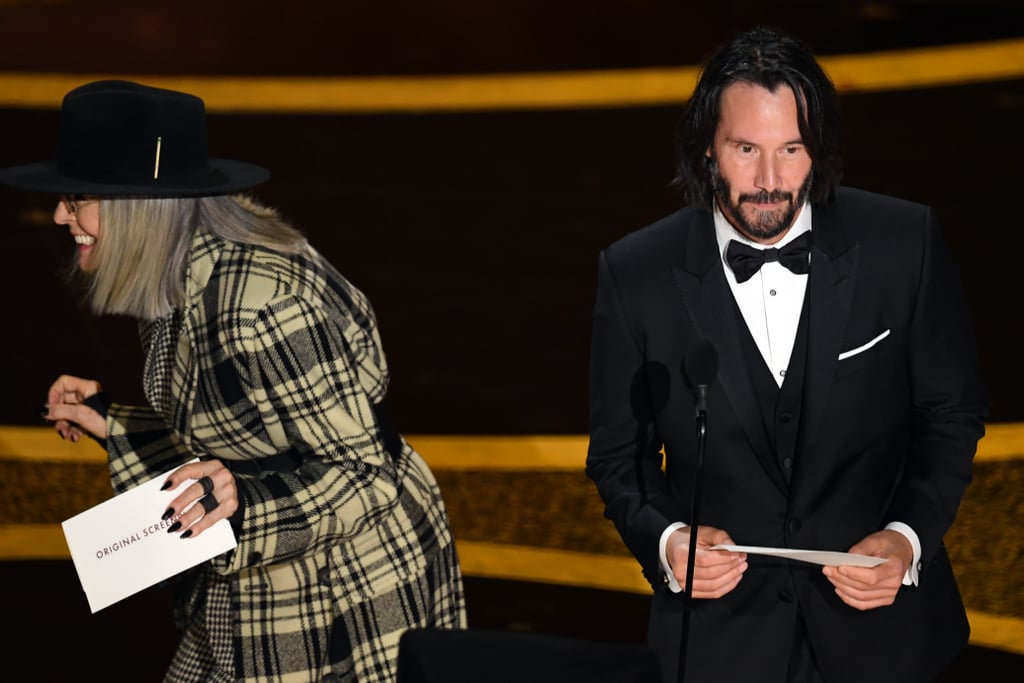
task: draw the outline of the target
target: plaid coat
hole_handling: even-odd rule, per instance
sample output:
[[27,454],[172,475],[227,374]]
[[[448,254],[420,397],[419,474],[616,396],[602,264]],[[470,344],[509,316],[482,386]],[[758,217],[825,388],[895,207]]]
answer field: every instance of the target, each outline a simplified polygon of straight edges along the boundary
[[303,463],[296,470],[235,474],[243,514],[237,548],[175,578],[175,613],[182,636],[165,680],[281,682],[394,680],[399,636],[410,626],[466,627],[461,575],[440,490],[425,462],[403,439],[394,458],[387,449],[373,409],[385,396],[389,377],[370,303],[311,247],[295,257],[224,241],[201,229],[194,238],[187,277],[187,304],[164,319],[140,325],[145,352],[144,388],[149,407],[111,406],[108,416],[108,450],[113,488],[120,493],[197,456],[253,463],[287,452]]

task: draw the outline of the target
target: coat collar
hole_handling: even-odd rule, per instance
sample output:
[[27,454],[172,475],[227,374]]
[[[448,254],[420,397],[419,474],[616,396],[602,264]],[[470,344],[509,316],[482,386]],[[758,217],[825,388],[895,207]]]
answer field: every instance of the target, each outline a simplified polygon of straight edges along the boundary
[[814,447],[823,426],[823,421],[837,368],[838,360],[850,315],[858,271],[860,248],[850,231],[851,227],[841,218],[836,201],[816,207],[812,231],[814,236],[807,293],[804,305],[808,312],[809,338],[806,373],[804,385],[804,412],[802,420],[802,443],[805,449]]
[[683,256],[673,274],[696,337],[706,339],[715,347],[719,356],[719,368],[717,382],[711,388],[711,392],[721,392],[731,406],[755,454],[781,491],[787,484],[773,461],[772,450],[763,427],[761,414],[752,391],[740,336],[742,332],[734,300],[725,275],[711,213],[700,209],[696,211],[684,238]]
[[224,241],[204,228],[199,227],[193,237],[189,253],[189,264],[186,276],[186,296],[190,306],[198,296],[199,297],[207,285],[224,248]]

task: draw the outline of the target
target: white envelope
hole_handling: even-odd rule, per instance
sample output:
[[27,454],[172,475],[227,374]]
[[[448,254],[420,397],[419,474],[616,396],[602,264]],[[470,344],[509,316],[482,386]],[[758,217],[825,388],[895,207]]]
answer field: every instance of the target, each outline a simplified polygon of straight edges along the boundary
[[74,565],[87,598],[92,613],[235,547],[237,543],[227,518],[222,519],[196,537],[181,539],[180,532],[166,533],[174,519],[161,520],[163,513],[178,494],[195,480],[188,480],[174,489],[160,491],[168,472],[124,493],[114,497],[62,522],[62,526]]
[[864,567],[875,567],[887,561],[885,558],[856,554],[832,551],[822,551],[799,549],[764,547],[720,544],[711,547],[712,550],[724,550],[743,553],[778,557],[822,565],[838,566],[842,565]]

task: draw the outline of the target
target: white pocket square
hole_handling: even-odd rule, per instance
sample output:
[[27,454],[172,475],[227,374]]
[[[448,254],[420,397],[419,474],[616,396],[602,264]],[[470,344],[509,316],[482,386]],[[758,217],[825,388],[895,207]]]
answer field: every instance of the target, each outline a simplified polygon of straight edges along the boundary
[[886,330],[868,342],[860,346],[841,353],[839,355],[837,359],[841,361],[861,353],[869,349],[874,346],[885,338],[891,333],[891,329],[886,329]]

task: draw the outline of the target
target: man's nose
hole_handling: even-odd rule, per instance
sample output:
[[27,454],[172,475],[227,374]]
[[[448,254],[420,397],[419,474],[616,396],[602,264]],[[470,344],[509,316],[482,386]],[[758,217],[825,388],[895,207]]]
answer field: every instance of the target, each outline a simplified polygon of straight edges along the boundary
[[777,160],[769,155],[760,159],[757,166],[757,171],[755,179],[755,185],[760,188],[770,192],[778,189],[779,175],[777,165]]

